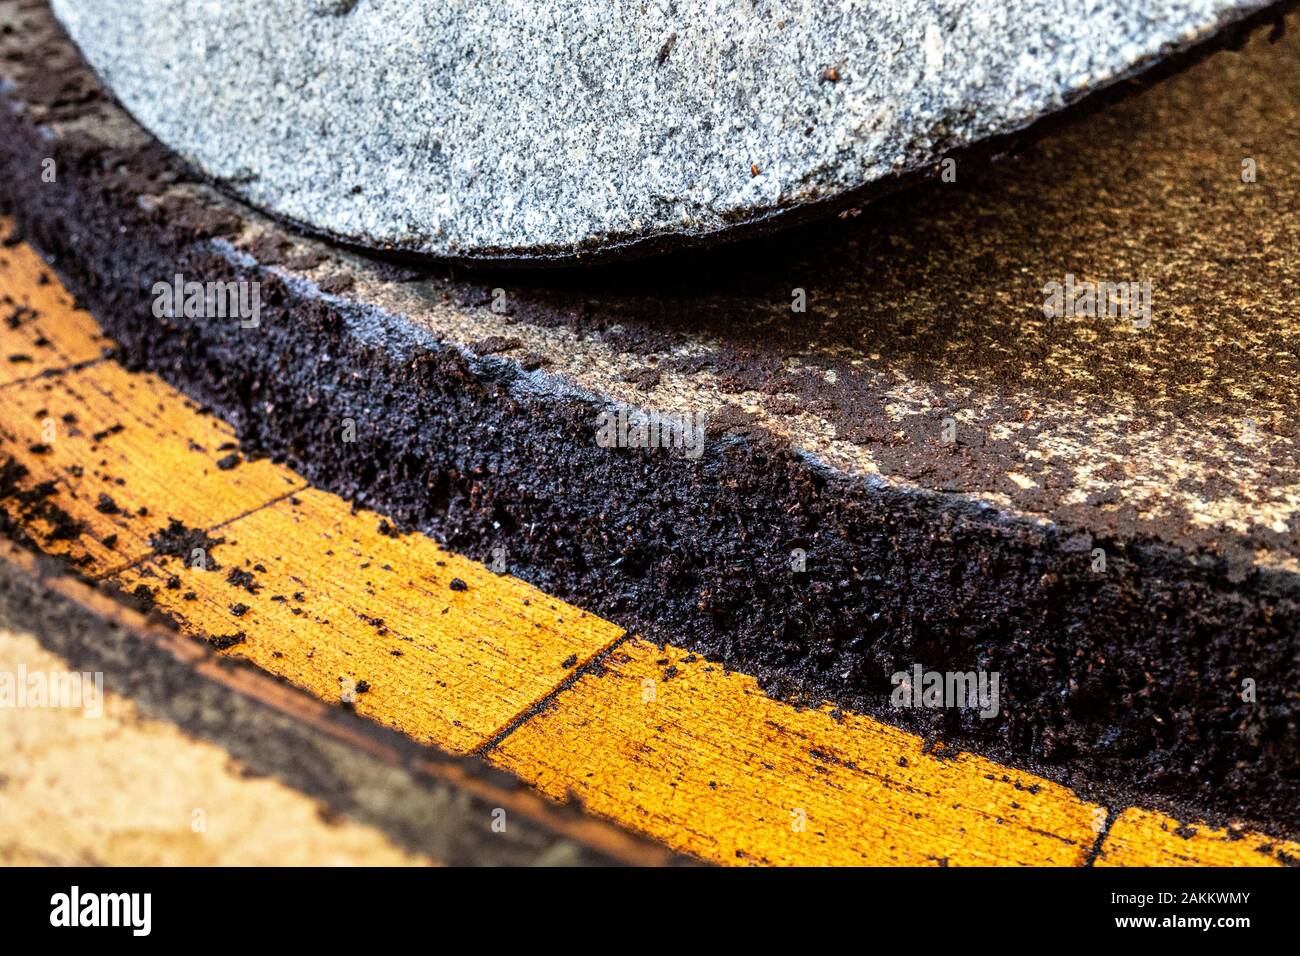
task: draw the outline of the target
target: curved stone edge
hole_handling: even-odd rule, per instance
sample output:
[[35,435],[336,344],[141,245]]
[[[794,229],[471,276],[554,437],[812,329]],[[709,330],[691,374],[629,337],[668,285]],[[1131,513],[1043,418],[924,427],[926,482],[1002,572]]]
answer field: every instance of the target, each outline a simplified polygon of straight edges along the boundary
[[[246,196],[235,183],[208,174],[200,167],[189,164],[194,173],[228,196],[257,209],[262,214],[298,232],[348,248],[410,262],[439,262],[453,265],[532,268],[565,268],[627,261],[745,241],[812,224],[866,206],[879,199],[938,178],[946,159],[954,159],[961,165],[996,162],[1067,124],[1136,93],[1224,48],[1235,48],[1260,25],[1277,21],[1300,0],[1277,0],[1261,9],[1230,11],[1183,49],[1147,57],[1095,87],[1065,94],[1065,106],[1014,129],[939,154],[926,166],[899,171],[850,190],[810,200],[760,207],[725,227],[658,232],[647,235],[609,233],[583,247],[545,245],[510,249],[487,249],[475,254],[451,254],[427,244],[374,243],[365,237],[327,229],[265,207]],[[56,27],[71,45],[77,45],[56,22]],[[132,113],[119,101],[118,108],[128,116]]]

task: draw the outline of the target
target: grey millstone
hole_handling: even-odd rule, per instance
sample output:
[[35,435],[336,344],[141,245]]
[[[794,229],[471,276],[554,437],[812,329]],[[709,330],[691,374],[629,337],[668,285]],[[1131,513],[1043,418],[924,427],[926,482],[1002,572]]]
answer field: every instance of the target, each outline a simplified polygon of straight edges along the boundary
[[554,257],[602,251],[667,237],[703,237],[930,165],[951,149],[1017,129],[1269,5],[1268,0],[923,0],[549,0],[51,0],[54,11],[126,107],[159,138],[247,201],[314,229],[352,242],[450,257]]

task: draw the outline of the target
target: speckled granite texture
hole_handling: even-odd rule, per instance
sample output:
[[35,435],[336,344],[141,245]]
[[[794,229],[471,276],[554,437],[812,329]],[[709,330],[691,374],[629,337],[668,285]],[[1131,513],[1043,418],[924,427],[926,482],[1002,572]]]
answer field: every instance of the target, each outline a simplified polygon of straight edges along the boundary
[[141,123],[226,188],[279,216],[348,242],[456,258],[546,258],[655,248],[764,224],[776,214],[835,200],[928,168],[953,149],[1017,130],[1263,7],[1268,0],[701,0],[530,3],[475,0],[53,0],[52,6],[94,67]]

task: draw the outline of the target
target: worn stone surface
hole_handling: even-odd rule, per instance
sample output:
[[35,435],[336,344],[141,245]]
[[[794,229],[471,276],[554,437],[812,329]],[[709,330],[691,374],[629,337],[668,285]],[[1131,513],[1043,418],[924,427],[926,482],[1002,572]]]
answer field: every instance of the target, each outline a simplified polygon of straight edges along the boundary
[[887,0],[733,0],[534,4],[476,0],[225,0],[53,0],[54,11],[121,101],[142,124],[224,186],[274,214],[353,243],[449,257],[558,257],[712,236],[926,169],[951,150],[1016,130],[1214,33],[1222,25],[1268,5],[1268,0]]
[[[745,245],[599,270],[527,273],[401,268],[301,238],[196,182],[114,106],[35,2],[0,1],[25,21],[0,57],[10,91],[0,112],[0,196],[123,346],[125,360],[154,369],[234,422],[246,447],[282,457],[317,484],[430,532],[455,550],[488,560],[503,547],[512,572],[642,635],[708,654],[759,677],[773,692],[834,701],[1067,782],[1086,794],[1129,782],[1143,805],[1255,820],[1289,835],[1300,818],[1300,564],[1300,364],[1297,317],[1300,41],[1259,30],[1241,52],[1226,50],[1110,108],[1083,117],[1004,162],[887,199],[860,214]],[[889,674],[918,662],[933,670],[999,670],[1006,704],[1000,720],[890,708]],[[258,278],[267,304],[256,332],[227,321],[154,319],[148,286],[178,270],[196,278]],[[596,445],[596,414],[618,405],[708,415],[702,455]],[[1072,275],[1091,281],[1151,283],[1151,324],[1110,316],[1044,316],[1044,285]],[[63,171],[57,184],[39,185],[40,158],[53,154]],[[358,423],[358,443],[336,440],[343,418]],[[1245,679],[1258,687],[1254,703],[1241,699]]]

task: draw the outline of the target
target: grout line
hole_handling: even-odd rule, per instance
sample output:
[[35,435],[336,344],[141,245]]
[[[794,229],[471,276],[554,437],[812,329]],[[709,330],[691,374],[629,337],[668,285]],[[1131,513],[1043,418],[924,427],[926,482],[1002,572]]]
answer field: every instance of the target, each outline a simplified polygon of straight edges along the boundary
[[31,383],[48,378],[58,378],[70,373],[80,371],[84,369],[112,359],[112,355],[102,355],[95,358],[82,360],[57,368],[49,368],[28,376],[0,384],[0,390]]
[[484,758],[507,738],[540,713],[549,708],[562,694],[573,686],[583,677],[589,675],[598,675],[605,660],[619,647],[633,639],[634,635],[625,631],[549,691],[527,707],[495,734],[470,752],[476,757]]
[[310,483],[303,481],[302,483],[279,495],[259,505],[253,507],[241,513],[209,527],[204,532],[215,531],[226,527],[251,515],[287,499],[311,489]]
[[[218,530],[281,502],[310,488],[310,484],[305,483],[232,517],[203,529],[205,534]],[[151,549],[137,558],[96,575],[91,576],[93,580],[105,581],[117,576],[126,571],[139,566],[157,556],[156,550]]]
[[1116,807],[1108,807],[1108,813],[1107,818],[1100,830],[1095,841],[1082,865],[1086,868],[1093,867],[1098,857],[1114,823],[1125,810],[1130,806],[1126,804]]

